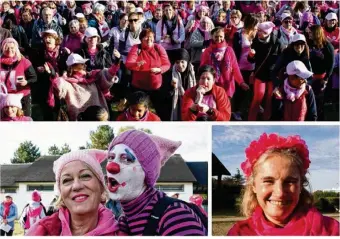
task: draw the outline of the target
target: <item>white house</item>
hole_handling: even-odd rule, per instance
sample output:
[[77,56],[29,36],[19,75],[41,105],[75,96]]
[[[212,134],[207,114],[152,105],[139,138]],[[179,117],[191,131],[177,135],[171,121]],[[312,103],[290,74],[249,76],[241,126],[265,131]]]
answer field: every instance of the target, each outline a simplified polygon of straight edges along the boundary
[[[42,196],[42,203],[47,207],[56,195],[55,185],[55,176],[52,169],[54,161],[60,157],[58,156],[42,156],[32,163],[28,164],[22,164],[0,165],[0,200],[4,199],[4,194],[8,193],[12,195],[13,199],[17,206],[19,215],[29,200],[31,200],[31,195],[34,189],[38,189]],[[179,193],[179,198],[185,201],[189,201],[189,197],[193,194],[194,189],[193,184],[197,181],[182,157],[178,154],[174,154],[161,169],[161,173],[156,185],[156,188],[166,193],[170,196],[176,193]],[[103,171],[105,172],[105,167],[106,163],[105,160],[102,164]]]

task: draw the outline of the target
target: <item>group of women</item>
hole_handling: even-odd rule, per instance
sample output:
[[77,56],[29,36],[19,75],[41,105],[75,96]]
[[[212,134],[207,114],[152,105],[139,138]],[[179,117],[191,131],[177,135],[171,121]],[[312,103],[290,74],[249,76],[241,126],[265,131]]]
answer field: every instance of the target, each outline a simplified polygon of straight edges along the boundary
[[[328,3],[328,8],[316,1],[256,1],[236,2],[228,1],[189,1],[185,2],[151,1],[112,1],[101,3],[67,1],[66,5],[58,1],[49,1],[38,4],[28,1],[2,2],[1,14],[3,31],[8,31],[13,37],[1,41],[1,91],[7,95],[22,94],[22,109],[16,109],[34,120],[108,120],[123,119],[118,114],[130,114],[129,120],[151,120],[150,118],[133,116],[131,105],[127,100],[131,94],[142,92],[148,96],[150,104],[146,106],[145,114],[150,112],[159,116],[151,119],[165,121],[218,120],[288,120],[292,121],[325,119],[324,109],[325,101],[338,105],[338,74],[337,70],[339,31],[337,13],[339,9],[338,4]],[[290,85],[292,92],[298,91],[298,98],[310,91],[313,96],[302,99],[299,105],[285,97],[278,97],[277,93],[287,77],[287,65],[294,60],[301,61],[313,75],[306,80],[301,89]],[[20,114],[8,114],[8,104],[3,104],[2,109],[3,120],[28,120]],[[299,116],[283,117],[287,112],[287,104],[293,104]],[[311,112],[317,117],[306,117]],[[211,75],[211,84],[206,82]]]

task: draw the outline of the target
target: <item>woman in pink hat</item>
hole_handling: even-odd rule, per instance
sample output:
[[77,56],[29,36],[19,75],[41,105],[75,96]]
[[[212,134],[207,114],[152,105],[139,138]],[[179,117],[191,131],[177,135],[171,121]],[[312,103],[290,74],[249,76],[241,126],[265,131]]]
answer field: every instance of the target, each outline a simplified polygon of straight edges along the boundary
[[305,141],[297,135],[285,137],[275,134],[268,134],[264,133],[258,139],[251,142],[249,146],[245,151],[246,160],[240,165],[246,177],[246,185],[242,196],[241,211],[248,219],[237,222],[228,232],[228,236],[339,236],[339,222],[332,218],[324,216],[313,206],[313,197],[310,191],[305,188],[309,185],[307,177],[308,169],[311,163],[309,156],[309,151]]
[[104,177],[100,164],[107,156],[107,151],[92,149],[90,150],[83,150],[73,151],[62,156],[54,162],[53,169],[56,179],[56,186],[59,196],[56,204],[59,210],[50,216],[44,218],[30,228],[26,235],[29,236],[113,236],[118,234],[118,225],[112,212],[102,205],[107,199],[107,189],[105,184]]
[[[108,147],[108,161],[106,166],[109,195],[112,200],[117,200],[121,202],[124,215],[119,218],[119,226],[121,231],[131,236],[143,235],[156,236],[154,235],[163,236],[207,235],[207,229],[203,222],[205,220],[200,215],[185,202],[167,197],[165,193],[158,190],[154,187],[160,174],[161,168],[181,144],[179,141],[174,141],[137,130],[130,130],[122,133],[115,138]],[[157,208],[162,211],[156,211]]]
[[22,100],[21,102],[24,113],[27,116],[31,116],[31,87],[33,83],[37,81],[37,76],[31,62],[27,59],[20,53],[19,48],[17,41],[13,38],[6,38],[2,43],[1,47],[0,68],[0,92],[5,93],[7,92],[11,94],[23,94]]

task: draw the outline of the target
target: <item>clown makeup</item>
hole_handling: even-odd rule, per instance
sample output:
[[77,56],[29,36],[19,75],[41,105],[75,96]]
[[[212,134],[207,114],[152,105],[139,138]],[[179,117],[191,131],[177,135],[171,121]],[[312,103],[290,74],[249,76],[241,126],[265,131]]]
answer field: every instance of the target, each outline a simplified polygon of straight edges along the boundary
[[108,157],[108,162],[106,166],[107,176],[107,184],[109,191],[110,197],[112,200],[129,201],[134,199],[141,195],[145,191],[146,187],[145,182],[145,175],[144,171],[135,154],[129,147],[123,144],[118,144],[113,147],[109,152]]
[[286,224],[299,201],[301,189],[301,179],[298,167],[290,160],[284,156],[277,153],[271,155],[264,161],[256,166],[256,172],[254,180],[253,191],[256,195],[257,200],[267,219],[275,224],[282,226]]

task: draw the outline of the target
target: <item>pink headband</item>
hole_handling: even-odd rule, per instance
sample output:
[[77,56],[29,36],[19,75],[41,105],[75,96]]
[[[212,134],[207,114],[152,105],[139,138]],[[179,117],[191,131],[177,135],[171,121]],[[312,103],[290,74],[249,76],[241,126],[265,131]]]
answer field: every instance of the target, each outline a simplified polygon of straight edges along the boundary
[[305,141],[301,137],[297,135],[289,136],[287,138],[280,136],[277,134],[269,134],[263,133],[257,141],[256,140],[252,141],[248,147],[245,151],[246,155],[246,160],[241,163],[241,168],[247,178],[252,174],[253,168],[255,164],[260,157],[265,152],[270,149],[293,148],[297,149],[298,153],[303,161],[303,167],[306,172],[311,162],[309,159],[309,151]]

